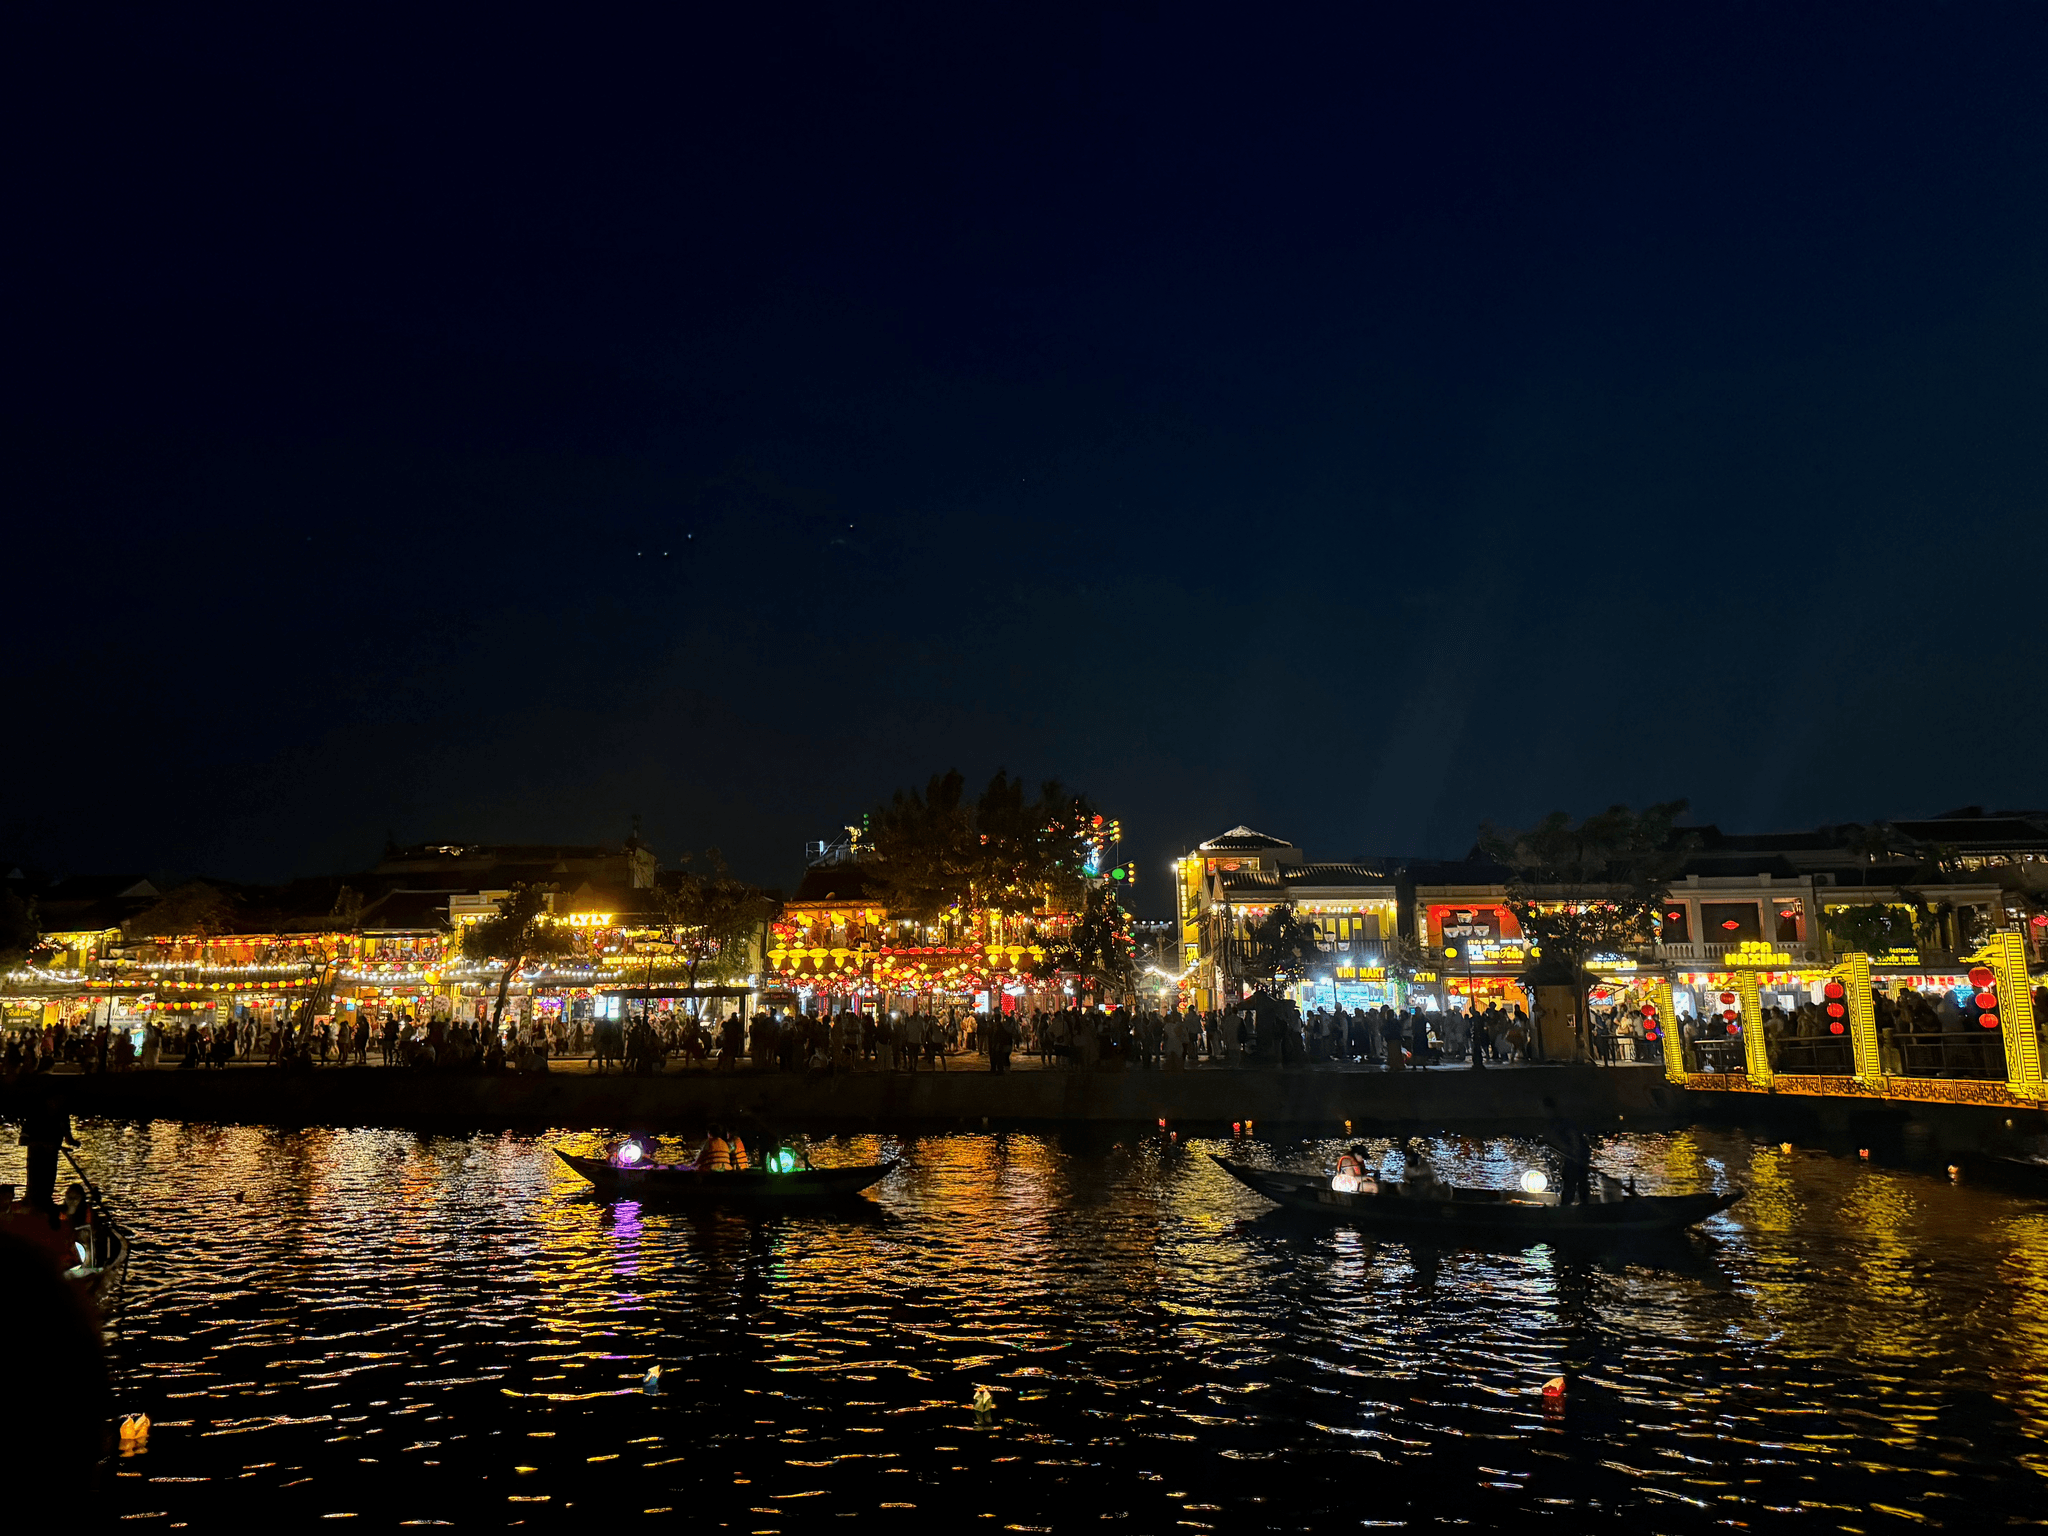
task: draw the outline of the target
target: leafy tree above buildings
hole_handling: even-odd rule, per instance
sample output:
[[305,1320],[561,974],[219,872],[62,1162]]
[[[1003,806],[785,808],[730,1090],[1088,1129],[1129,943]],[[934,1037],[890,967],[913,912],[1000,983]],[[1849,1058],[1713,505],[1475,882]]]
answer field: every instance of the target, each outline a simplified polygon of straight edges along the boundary
[[1544,964],[1538,969],[1572,985],[1576,1002],[1576,1051],[1585,1054],[1591,976],[1586,963],[1601,954],[1626,954],[1654,940],[1665,894],[1691,849],[1692,840],[1674,829],[1688,802],[1677,800],[1649,806],[1639,813],[1619,804],[1575,824],[1567,812],[1553,812],[1534,827],[1518,831],[1483,822],[1479,837],[1480,850],[1511,870],[1505,903]]
[[1006,919],[1056,917],[1033,932],[1043,954],[1029,966],[1030,973],[1046,979],[1061,972],[1078,976],[1128,997],[1135,979],[1128,914],[1118,900],[1116,888],[1099,874],[1097,861],[1118,830],[1082,796],[1049,779],[1030,794],[1024,782],[999,770],[971,803],[963,776],[953,770],[932,776],[923,789],[900,790],[871,816],[867,844],[873,889],[891,919],[951,930],[955,937],[987,928],[989,940]]
[[20,965],[39,944],[39,915],[34,897],[21,895],[10,889],[0,888],[0,964],[9,967]]
[[1286,984],[1301,981],[1322,954],[1319,929],[1313,922],[1300,916],[1292,904],[1282,902],[1245,927],[1239,946],[1239,968],[1244,978],[1260,982]]
[[1041,785],[1036,797],[1026,800],[1024,784],[999,770],[975,802],[967,803],[963,776],[955,770],[933,775],[923,790],[900,790],[871,817],[870,843],[878,892],[892,917],[931,922],[952,911],[1017,913],[1076,907],[1089,884],[1088,857],[1105,823],[1085,798],[1050,780]]
[[501,1025],[512,979],[525,966],[535,961],[565,956],[573,952],[577,943],[572,929],[553,922],[550,915],[550,893],[543,885],[516,883],[497,904],[497,913],[465,925],[459,939],[460,954],[474,965],[499,969],[499,980],[492,1018],[493,1028]]
[[1837,952],[1859,951],[1868,954],[1882,954],[1890,950],[1914,948],[1918,942],[1914,911],[1900,905],[1875,902],[1841,907],[1826,907],[1823,912],[1823,923]]
[[1134,991],[1136,967],[1133,942],[1128,931],[1128,914],[1120,907],[1113,887],[1099,886],[1086,889],[1071,922],[1047,943],[1045,957],[1030,968],[1032,974],[1048,980],[1065,973],[1093,983],[1103,994],[1124,997]]
[[751,942],[771,916],[771,902],[762,890],[732,876],[719,850],[713,847],[700,856],[685,856],[681,868],[663,873],[648,894],[648,909],[642,920],[657,932],[656,942],[673,947],[681,962],[688,987],[729,982],[745,975]]

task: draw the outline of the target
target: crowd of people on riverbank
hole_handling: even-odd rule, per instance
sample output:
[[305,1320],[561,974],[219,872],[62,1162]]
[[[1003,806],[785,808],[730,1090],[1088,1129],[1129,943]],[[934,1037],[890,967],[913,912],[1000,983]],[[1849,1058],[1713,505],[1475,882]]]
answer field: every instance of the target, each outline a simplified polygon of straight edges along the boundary
[[220,1070],[235,1063],[304,1071],[376,1065],[443,1070],[538,1072],[568,1058],[599,1072],[653,1074],[671,1067],[816,1073],[948,1071],[963,1055],[1000,1074],[1020,1056],[1042,1068],[1089,1069],[1108,1066],[1170,1071],[1217,1066],[1299,1066],[1344,1062],[1400,1070],[1453,1062],[1483,1064],[1529,1059],[1532,1030],[1520,1008],[1442,1013],[1393,1009],[1300,1011],[1290,1002],[1261,993],[1224,1010],[1091,1008],[982,1013],[956,1008],[808,1013],[785,1009],[704,1018],[678,1008],[588,1022],[508,1017],[501,1023],[408,1011],[403,1005],[334,1018],[289,1015],[150,1020],[138,1034],[90,1016],[11,1029],[0,1046],[0,1074],[6,1081],[52,1069],[93,1074],[142,1070]]

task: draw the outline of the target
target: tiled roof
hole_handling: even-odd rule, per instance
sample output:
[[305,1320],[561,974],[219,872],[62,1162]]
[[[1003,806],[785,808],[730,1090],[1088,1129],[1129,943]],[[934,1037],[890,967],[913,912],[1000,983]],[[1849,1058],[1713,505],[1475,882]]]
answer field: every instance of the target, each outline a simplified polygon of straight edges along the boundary
[[1265,849],[1286,849],[1295,846],[1289,842],[1256,831],[1244,825],[1239,825],[1200,845],[1196,852],[1244,852]]
[[1284,874],[1290,884],[1313,886],[1323,885],[1334,886],[1380,884],[1392,884],[1392,875],[1376,867],[1350,863],[1312,863],[1288,869]]
[[1284,881],[1280,875],[1269,871],[1249,870],[1220,871],[1216,877],[1220,889],[1226,892],[1239,891],[1252,891],[1271,892],[1284,890]]
[[871,902],[877,900],[877,881],[870,866],[859,863],[837,863],[807,868],[790,903]]
[[360,927],[369,931],[400,931],[439,930],[447,927],[449,893],[445,891],[392,890],[363,909],[360,918]]
[[2018,817],[1982,817],[1978,818],[1943,818],[1920,821],[1899,821],[1891,824],[1895,830],[1920,842],[1952,845],[1966,850],[2007,848],[2023,850],[2048,848],[2048,828],[2031,819]]

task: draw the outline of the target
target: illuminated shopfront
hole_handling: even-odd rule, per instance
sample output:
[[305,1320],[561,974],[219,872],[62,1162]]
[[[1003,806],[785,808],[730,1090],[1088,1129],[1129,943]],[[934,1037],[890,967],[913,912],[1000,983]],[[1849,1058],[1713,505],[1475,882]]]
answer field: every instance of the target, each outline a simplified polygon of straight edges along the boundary
[[1435,984],[1419,986],[1423,1005],[1458,1011],[1482,1011],[1491,1006],[1533,1013],[1533,999],[1520,977],[1536,960],[1512,911],[1501,901],[1430,902],[1423,905],[1427,955],[1439,968]]

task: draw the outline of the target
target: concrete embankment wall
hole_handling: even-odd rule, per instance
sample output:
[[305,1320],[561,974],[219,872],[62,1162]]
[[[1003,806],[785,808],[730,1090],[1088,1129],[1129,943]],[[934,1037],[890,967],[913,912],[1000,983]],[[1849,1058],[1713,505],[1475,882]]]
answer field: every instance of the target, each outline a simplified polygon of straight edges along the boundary
[[860,1130],[1167,1121],[1187,1134],[1217,1134],[1236,1121],[1334,1134],[1350,1119],[1357,1134],[1406,1129],[1513,1132],[1538,1129],[1560,1113],[1591,1128],[1662,1128],[1686,1122],[1689,1095],[1669,1085],[1656,1067],[1541,1066],[1478,1071],[1459,1069],[1394,1074],[1306,1069],[1199,1069],[1187,1072],[1109,1071],[859,1073],[839,1077],[705,1072],[646,1078],[567,1073],[493,1076],[370,1068],[287,1074],[261,1068],[58,1078],[73,1115],[279,1125],[326,1124],[453,1128],[496,1126],[638,1128],[694,1132],[710,1120],[751,1118],[781,1129]]

